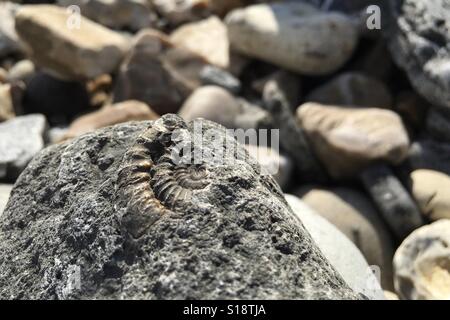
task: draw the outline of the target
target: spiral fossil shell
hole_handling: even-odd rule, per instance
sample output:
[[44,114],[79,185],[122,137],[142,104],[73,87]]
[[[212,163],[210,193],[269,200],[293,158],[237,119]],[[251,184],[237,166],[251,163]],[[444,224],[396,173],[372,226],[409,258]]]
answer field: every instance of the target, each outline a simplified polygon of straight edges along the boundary
[[178,208],[182,207],[185,200],[192,197],[194,191],[203,189],[209,185],[207,168],[200,164],[189,164],[175,163],[171,155],[177,146],[171,137],[175,129],[186,129],[186,125],[181,118],[174,115],[165,115],[139,136],[133,146],[125,153],[122,165],[119,170],[117,187],[120,197],[126,201],[127,215],[126,225],[133,236],[138,237],[147,229],[165,214],[173,213]]

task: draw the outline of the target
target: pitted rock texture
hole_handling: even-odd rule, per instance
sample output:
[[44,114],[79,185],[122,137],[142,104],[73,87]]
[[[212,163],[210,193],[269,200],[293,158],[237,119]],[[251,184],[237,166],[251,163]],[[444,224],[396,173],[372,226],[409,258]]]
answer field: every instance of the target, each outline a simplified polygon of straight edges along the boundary
[[[69,143],[49,147],[34,159],[17,182],[8,206],[0,219],[0,298],[35,299],[123,298],[140,299],[291,299],[357,299],[362,297],[353,292],[324,257],[300,222],[295,219],[278,186],[269,175],[261,175],[260,168],[234,140],[224,148],[216,138],[226,139],[225,128],[204,120],[187,124],[177,116],[167,115],[155,122],[129,123],[103,129],[76,139]],[[195,165],[188,165],[191,154],[177,149],[178,141],[194,141],[187,150],[210,152],[226,151],[223,164],[218,165],[206,160]],[[214,134],[216,141],[209,135],[200,143],[201,132]],[[202,124],[202,130],[194,131],[194,125]],[[176,155],[182,156],[183,163],[175,161]]]
[[390,20],[388,26],[383,28],[388,38],[392,55],[397,64],[406,71],[415,89],[432,103],[438,106],[449,115],[450,111],[450,49],[448,44],[450,40],[449,28],[450,14],[450,2],[446,0],[396,0],[390,2]]

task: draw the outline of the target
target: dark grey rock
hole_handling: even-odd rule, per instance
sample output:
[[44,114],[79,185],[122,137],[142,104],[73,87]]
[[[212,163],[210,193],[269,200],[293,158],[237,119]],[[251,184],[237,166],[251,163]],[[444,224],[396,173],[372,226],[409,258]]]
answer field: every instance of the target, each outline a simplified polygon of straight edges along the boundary
[[303,182],[323,182],[327,180],[326,174],[316,158],[308,142],[305,134],[302,128],[297,124],[294,116],[291,110],[295,107],[290,104],[288,91],[284,86],[285,82],[281,81],[268,81],[264,87],[263,97],[266,110],[271,114],[274,128],[279,129],[280,144],[287,153],[294,159],[296,167]]
[[426,128],[430,135],[437,140],[445,142],[450,142],[450,120],[444,115],[440,112],[436,110],[430,110],[428,113],[426,123]]
[[450,48],[448,44],[450,40],[450,35],[448,31],[450,26],[450,2],[446,0],[398,0],[390,2],[390,22],[383,28],[389,40],[390,50],[396,63],[406,71],[415,89],[428,100],[450,114]]
[[186,160],[192,159],[190,151],[183,154],[184,164],[176,162],[177,141],[195,141],[188,150],[208,152],[224,148],[222,143],[214,144],[211,136],[200,144],[201,132],[212,130],[216,137],[226,138],[225,128],[210,122],[199,120],[204,130],[195,132],[193,123],[185,124],[178,116],[168,115],[155,122],[127,123],[85,135],[66,144],[51,146],[34,159],[16,183],[9,205],[0,220],[0,299],[75,299],[79,298],[142,299],[356,299],[361,297],[350,289],[318,249],[302,225],[294,216],[273,178],[261,174],[260,168],[235,141],[228,145],[225,161],[220,167],[206,160],[190,166]]
[[432,140],[428,139],[424,139],[413,143],[409,151],[407,162],[411,170],[424,169],[428,169],[445,173],[450,175],[450,144],[446,143],[442,143]]
[[394,174],[390,168],[384,165],[377,165],[367,169],[360,175],[365,188],[371,196],[387,224],[391,229],[398,240],[402,240],[417,228],[421,227],[424,223],[419,209],[411,196]]
[[47,116],[50,122],[55,124],[64,123],[69,123],[76,115],[89,110],[89,97],[85,85],[82,83],[74,81],[63,81],[42,72],[33,75],[29,81],[26,87],[23,98],[23,106],[26,112],[35,113],[41,113]]
[[241,89],[241,83],[239,79],[235,77],[230,73],[217,67],[210,65],[203,67],[200,73],[200,79],[204,85],[214,85],[219,86],[229,91],[234,94],[238,94]]
[[39,114],[16,117],[0,124],[0,179],[3,178],[14,181],[34,156],[44,148],[47,125],[45,117]]

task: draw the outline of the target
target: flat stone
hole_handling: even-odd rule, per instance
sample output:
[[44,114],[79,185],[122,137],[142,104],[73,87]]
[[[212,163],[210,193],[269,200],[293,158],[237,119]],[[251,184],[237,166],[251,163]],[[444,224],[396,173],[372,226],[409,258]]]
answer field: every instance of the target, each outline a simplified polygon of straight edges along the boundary
[[369,264],[380,268],[380,275],[381,283],[384,289],[393,289],[393,283],[392,260],[394,252],[394,242],[386,225],[373,205],[369,198],[362,193],[353,189],[341,187],[327,189],[310,186],[304,186],[294,191],[294,194],[298,196],[305,204],[312,208],[315,212],[335,226],[341,232],[360,250]]
[[[66,143],[47,148],[36,157],[17,181],[7,210],[3,213],[0,231],[0,299],[156,299],[160,300],[183,299],[359,299],[364,298],[350,288],[322,253],[301,223],[294,215],[273,178],[260,173],[260,166],[251,158],[244,160],[239,155],[246,152],[234,139],[228,146],[237,152],[229,152],[220,166],[205,156],[197,165],[188,163],[196,156],[187,152],[184,161],[179,162],[179,143],[190,140],[192,148],[208,154],[225,146],[216,142],[226,140],[226,128],[205,120],[187,124],[176,115],[166,115],[154,122],[132,122],[99,130]],[[213,140],[212,134],[202,135],[211,131],[222,140]],[[204,131],[194,131],[194,126],[202,126]]]
[[384,290],[384,295],[386,300],[400,300],[397,294],[393,292]]
[[0,123],[0,178],[7,178],[13,182],[25,168],[35,155],[44,148],[44,139],[47,127],[46,118],[42,115],[34,114],[19,117]]
[[0,122],[11,119],[15,117],[15,112],[13,104],[13,98],[11,94],[11,85],[7,84],[1,85],[0,83]]
[[322,252],[339,273],[353,290],[362,294],[372,300],[384,300],[384,295],[379,282],[373,273],[365,259],[359,250],[345,235],[329,222],[311,209],[296,196],[285,194],[285,198],[291,207],[294,213],[303,224]]
[[62,79],[85,79],[93,78],[102,74],[116,71],[122,59],[129,48],[129,39],[81,16],[79,28],[69,28],[67,24],[69,15],[64,8],[51,5],[27,5],[21,7],[16,14],[16,29],[21,39],[27,46],[31,58],[36,65]]
[[328,82],[316,89],[306,97],[306,101],[319,103],[323,104],[365,107],[388,108],[392,108],[393,104],[391,95],[385,84],[378,80],[370,77],[362,73],[356,72],[349,72],[345,73],[342,73]]
[[225,69],[229,68],[230,64],[230,53],[227,29],[223,22],[217,16],[210,16],[212,17],[200,21],[182,25],[171,34],[170,39],[174,44],[185,47],[205,58],[209,63]]
[[278,151],[272,148],[265,146],[260,146],[245,144],[246,149],[252,157],[256,159],[263,169],[267,174],[271,174],[280,186],[282,190],[286,190],[289,186],[290,180],[291,182],[294,167],[291,159],[283,155]]
[[417,300],[450,300],[450,220],[444,219],[416,230],[409,236],[405,240],[397,250],[393,261],[395,273],[395,283],[396,291],[402,299]]
[[358,34],[357,28],[353,22],[343,14],[332,12],[322,12],[307,4],[295,2],[267,4],[261,4],[249,6],[243,9],[237,9],[228,14],[225,20],[228,30],[231,47],[239,52],[299,73],[309,75],[320,75],[332,73],[340,68],[351,56],[357,44]]
[[132,31],[137,31],[144,28],[150,27],[155,24],[157,18],[155,14],[151,9],[149,1],[145,0],[58,0],[58,4],[64,7],[75,5],[79,7],[82,15],[98,23],[113,29],[128,29]]
[[393,164],[399,164],[406,158],[409,148],[409,138],[400,118],[397,114],[389,110],[373,108],[348,108],[336,106],[323,105],[315,103],[307,103],[300,106],[297,110],[297,118],[300,125],[305,131],[317,155],[332,177],[339,179],[351,178],[373,163],[380,160],[387,161]]
[[394,174],[390,168],[384,165],[375,165],[362,172],[361,176],[361,180],[365,188],[378,208],[385,221],[398,240],[403,240],[414,230],[422,226],[424,222],[420,211],[412,197],[399,180]]
[[390,10],[386,17],[392,17],[390,22],[383,29],[389,40],[390,51],[397,64],[406,71],[415,90],[450,115],[450,49],[447,45],[450,40],[450,35],[448,31],[450,18],[450,13],[447,0],[437,0],[433,1],[423,0],[390,1]]
[[2,1],[0,4],[0,58],[10,54],[20,52],[22,48],[19,39],[15,30],[15,24],[14,17],[17,10],[19,9],[20,5],[7,1]]
[[196,89],[201,86],[200,72],[208,64],[205,59],[187,49],[174,45],[166,35],[156,30],[147,29],[140,32],[135,38],[132,50],[121,65],[114,91],[114,101],[119,102],[129,100],[138,100],[147,103],[156,112],[161,115],[168,113],[177,113],[185,99]]
[[160,117],[146,104],[138,101],[127,101],[125,102],[119,103],[112,105],[106,106],[97,111],[84,115],[76,119],[70,126],[68,130],[64,135],[62,140],[69,139],[91,132],[97,129],[130,121],[136,121],[155,120]]
[[13,185],[1,184],[0,185],[0,217],[6,207],[12,188],[13,190]]
[[450,219],[450,176],[440,172],[423,169],[421,170],[416,170],[411,173],[412,189],[412,193],[421,210],[425,217],[433,221],[441,219]]

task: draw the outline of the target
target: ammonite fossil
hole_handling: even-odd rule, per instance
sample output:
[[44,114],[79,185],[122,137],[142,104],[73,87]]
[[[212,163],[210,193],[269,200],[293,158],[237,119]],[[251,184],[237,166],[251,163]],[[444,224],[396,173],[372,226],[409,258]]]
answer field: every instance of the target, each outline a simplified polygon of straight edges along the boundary
[[181,118],[171,115],[167,115],[157,121],[149,128],[141,134],[132,148],[125,154],[122,167],[120,169],[118,177],[118,190],[127,202],[127,210],[130,216],[146,216],[144,220],[138,219],[141,224],[136,231],[136,226],[131,226],[132,234],[136,236],[157,221],[162,215],[167,214],[183,206],[183,202],[192,197],[195,191],[203,189],[209,184],[207,170],[203,164],[196,164],[193,158],[193,153],[187,161],[176,157],[181,150],[177,150],[184,144],[175,137],[181,133],[174,131],[186,129],[186,125]]

